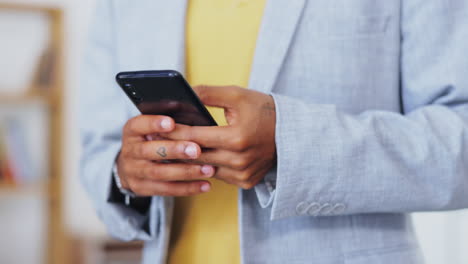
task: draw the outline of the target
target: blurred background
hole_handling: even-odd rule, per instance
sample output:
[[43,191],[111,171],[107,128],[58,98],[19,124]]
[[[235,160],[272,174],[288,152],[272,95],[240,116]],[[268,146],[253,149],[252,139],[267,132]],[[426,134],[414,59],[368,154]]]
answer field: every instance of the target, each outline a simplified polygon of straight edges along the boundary
[[[80,65],[87,32],[96,0],[0,0],[0,195],[0,264],[59,263],[139,263],[141,244],[116,242],[106,235],[105,227],[98,220],[91,204],[80,183],[78,174],[80,151],[77,118],[78,107],[77,92],[80,88]],[[417,233],[428,264],[468,264],[468,211],[415,214],[414,219]]]

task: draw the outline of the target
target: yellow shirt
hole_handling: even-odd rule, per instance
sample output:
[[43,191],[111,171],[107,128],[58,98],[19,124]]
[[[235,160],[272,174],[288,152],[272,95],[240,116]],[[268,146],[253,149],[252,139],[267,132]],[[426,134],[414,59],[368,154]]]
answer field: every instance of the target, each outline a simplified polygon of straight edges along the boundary
[[[266,0],[190,0],[187,17],[187,60],[186,77],[192,85],[204,84],[209,85],[236,85],[247,88],[258,33]],[[212,188],[210,192],[202,195],[191,197],[176,198],[168,263],[173,264],[222,264],[240,263],[240,248],[238,223],[237,188],[217,180],[212,180]],[[210,108],[210,111],[220,125],[226,125],[223,110]]]

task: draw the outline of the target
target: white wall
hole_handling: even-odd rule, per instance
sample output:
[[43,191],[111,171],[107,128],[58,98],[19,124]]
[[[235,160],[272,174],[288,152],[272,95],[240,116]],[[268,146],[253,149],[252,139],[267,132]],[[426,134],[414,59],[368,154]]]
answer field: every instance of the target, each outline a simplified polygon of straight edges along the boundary
[[428,264],[464,264],[468,263],[468,213],[467,209],[462,211],[435,213],[420,213],[414,215],[414,221],[417,234],[422,248]]
[[[66,13],[66,39],[67,55],[66,104],[67,108],[65,117],[66,145],[67,143],[65,173],[65,192],[66,197],[65,208],[67,225],[73,233],[91,236],[101,236],[105,234],[104,227],[97,219],[91,205],[78,180],[78,167],[79,153],[77,119],[76,113],[77,109],[77,92],[79,88],[79,65],[88,23],[95,0],[17,0],[14,2],[39,3],[51,3],[65,7]],[[461,264],[468,263],[468,214],[465,210],[460,212],[416,214],[415,219],[415,224],[428,264]]]

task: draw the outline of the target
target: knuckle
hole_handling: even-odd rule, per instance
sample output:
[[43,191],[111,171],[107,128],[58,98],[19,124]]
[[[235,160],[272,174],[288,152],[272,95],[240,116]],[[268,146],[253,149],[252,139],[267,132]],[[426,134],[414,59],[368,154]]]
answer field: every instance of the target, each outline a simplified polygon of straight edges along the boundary
[[143,157],[143,144],[133,144],[129,149],[129,155],[133,157],[137,157],[139,158]]
[[204,91],[209,87],[206,85],[198,85],[194,87],[194,89],[199,97],[201,99],[205,97],[206,96],[206,92]]
[[143,167],[139,168],[138,168],[136,172],[133,174],[133,178],[136,179],[144,179],[146,174],[147,168]]
[[138,130],[139,118],[141,117],[136,117],[134,118],[133,118],[128,121],[127,122],[124,128],[124,131],[129,132],[134,132]]
[[241,188],[245,190],[249,190],[253,188],[255,185],[253,183],[249,182],[242,182],[240,185]]
[[144,158],[149,159],[153,158],[154,155],[153,154],[151,150],[152,150],[152,142],[146,142],[142,144],[139,144],[139,146],[137,149],[137,153],[139,156],[140,157]]
[[127,162],[120,162],[119,166],[118,167],[118,172],[121,177],[129,178],[130,172],[131,167],[129,166]]
[[147,174],[148,168],[146,167],[139,167],[135,173],[133,174],[133,178],[138,180],[145,179]]
[[199,193],[200,192],[200,188],[198,184],[193,183],[188,186],[190,186],[189,189],[188,194],[190,195],[194,195]]
[[243,151],[248,148],[248,142],[249,144],[247,137],[246,137],[243,135],[239,135],[232,137],[231,142],[231,147],[232,145],[234,149],[239,151]]
[[120,153],[120,156],[123,158],[129,157],[130,155],[131,145],[127,143],[123,143],[122,146]]
[[165,196],[174,196],[178,195],[173,191],[173,188],[170,188],[172,187],[165,184],[163,184],[153,183],[154,190],[152,195]]
[[149,177],[154,180],[159,180],[162,176],[162,172],[160,167],[158,166],[156,167],[152,167],[147,170],[149,170],[148,173]]
[[186,175],[189,179],[199,179],[201,176],[202,178],[201,167],[200,165],[191,165],[187,168]]
[[249,181],[251,175],[250,174],[250,173],[245,172],[241,172],[240,174],[239,172],[237,179],[243,183],[248,182],[248,179]]
[[253,188],[253,186],[249,183],[244,183],[244,182],[240,184],[240,187],[245,190],[249,190]]
[[199,166],[192,165],[187,168],[187,176],[190,178],[194,178],[194,179],[198,177],[199,177],[199,176],[201,169],[200,170]]
[[125,145],[124,143],[120,152],[123,158],[128,159],[134,158],[134,157],[138,156],[137,150],[135,144],[131,144],[127,143]]
[[129,160],[121,156],[120,155],[117,161],[117,171],[120,176],[125,176],[126,179],[131,173],[133,168],[131,165],[131,160]]
[[171,190],[172,189],[166,186],[162,186],[161,188],[160,186],[160,189],[157,194],[159,196],[177,196],[177,192],[176,194],[175,192]]
[[182,187],[182,191],[180,195],[183,196],[188,196],[192,195],[196,193],[196,184],[191,184],[187,183],[184,187],[183,189]]
[[249,160],[245,157],[242,156],[237,158],[231,159],[231,166],[235,169],[240,170],[244,170],[248,167],[249,163]]
[[142,187],[139,183],[139,181],[135,180],[131,178],[132,179],[128,179],[128,183],[129,189],[130,190],[135,193],[138,194],[140,194],[143,190],[142,191]]
[[194,141],[192,140],[196,137],[195,136],[194,130],[189,127],[186,130],[185,128],[181,134],[181,136],[187,139],[187,141]]
[[240,87],[236,86],[230,86],[229,88],[231,95],[232,93],[233,98],[238,99],[242,99],[244,95],[244,94],[241,89]]

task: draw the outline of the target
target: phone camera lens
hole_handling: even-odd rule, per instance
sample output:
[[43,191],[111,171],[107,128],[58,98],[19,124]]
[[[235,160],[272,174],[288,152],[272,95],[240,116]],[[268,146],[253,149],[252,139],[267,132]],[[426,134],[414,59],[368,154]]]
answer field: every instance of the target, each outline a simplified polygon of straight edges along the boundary
[[142,100],[142,99],[139,95],[137,91],[135,89],[131,84],[124,84],[125,88],[130,96],[131,97],[137,102],[141,102]]

